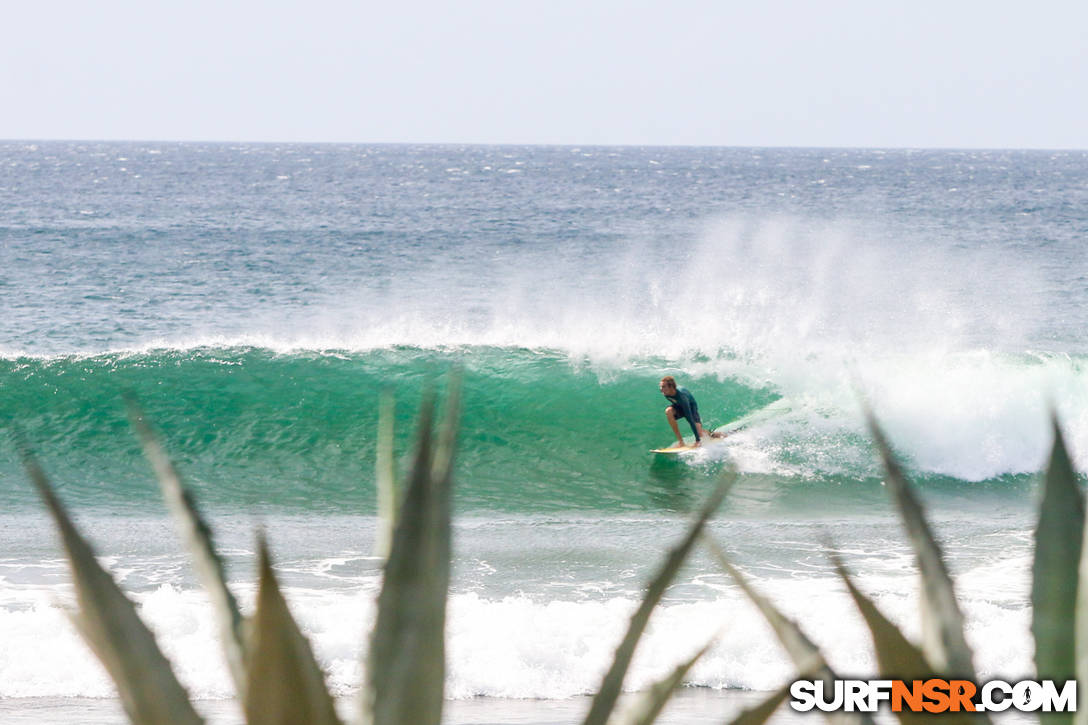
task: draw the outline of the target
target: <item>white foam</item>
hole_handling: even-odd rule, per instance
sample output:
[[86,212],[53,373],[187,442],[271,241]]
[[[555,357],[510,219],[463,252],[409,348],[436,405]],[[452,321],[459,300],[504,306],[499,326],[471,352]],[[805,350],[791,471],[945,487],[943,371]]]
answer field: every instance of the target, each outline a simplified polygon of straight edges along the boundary
[[[784,474],[825,473],[855,475],[879,473],[867,444],[868,434],[860,409],[866,400],[898,452],[905,457],[916,471],[978,482],[1003,475],[1034,473],[1044,466],[1052,441],[1049,418],[1052,407],[1058,413],[1077,468],[1088,468],[1088,452],[1076,444],[1088,434],[1088,373],[1079,362],[1065,355],[1040,356],[1031,361],[983,351],[971,351],[911,359],[872,359],[856,365],[852,376],[812,367],[806,380],[795,375],[780,386],[791,410],[746,429],[731,438],[730,453],[743,471]],[[798,464],[790,464],[790,451],[805,451]]]
[[[451,596],[448,621],[448,697],[564,698],[595,691],[637,603],[628,597],[573,601],[514,595],[493,600],[473,592]],[[773,689],[792,675],[792,667],[761,618],[735,587],[725,586],[711,599],[666,602],[655,613],[624,687],[629,690],[643,689],[721,632],[716,643],[688,676],[688,683],[713,688]],[[22,606],[13,606],[10,595],[0,613],[0,697],[110,697],[113,686],[66,619],[51,590],[21,592]],[[980,675],[1019,679],[1032,671],[1024,559],[990,569],[964,573],[959,588]],[[211,620],[211,611],[204,594],[167,585],[134,597],[181,680],[196,698],[223,699],[232,695]],[[353,693],[361,683],[363,646],[375,612],[373,591],[289,589],[285,593],[301,626],[310,638],[335,694]],[[859,674],[876,672],[868,635],[842,587],[833,578],[763,579],[756,584],[804,627],[840,671]],[[877,603],[915,639],[919,636],[917,598],[902,591],[913,586],[914,576],[876,573],[860,581]],[[253,588],[241,588],[243,607],[252,606]]]

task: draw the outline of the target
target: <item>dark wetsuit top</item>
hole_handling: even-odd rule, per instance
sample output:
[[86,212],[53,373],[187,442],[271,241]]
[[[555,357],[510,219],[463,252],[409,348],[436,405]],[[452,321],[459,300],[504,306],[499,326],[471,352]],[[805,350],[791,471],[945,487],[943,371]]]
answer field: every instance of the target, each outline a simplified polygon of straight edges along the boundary
[[678,387],[675,395],[671,396],[665,395],[666,399],[671,403],[674,411],[674,415],[678,418],[685,418],[689,423],[697,441],[701,440],[696,423],[701,423],[701,419],[699,415],[697,404],[692,394],[685,387]]

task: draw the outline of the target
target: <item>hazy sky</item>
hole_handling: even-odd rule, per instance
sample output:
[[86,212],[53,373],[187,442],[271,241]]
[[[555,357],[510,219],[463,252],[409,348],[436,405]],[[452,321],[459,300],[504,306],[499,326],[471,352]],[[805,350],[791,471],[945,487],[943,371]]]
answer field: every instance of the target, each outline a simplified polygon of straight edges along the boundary
[[0,138],[613,144],[668,144],[774,146],[1088,148],[1088,2],[826,0],[757,2],[478,1],[418,2],[277,2],[266,0],[158,2],[7,0],[0,53]]

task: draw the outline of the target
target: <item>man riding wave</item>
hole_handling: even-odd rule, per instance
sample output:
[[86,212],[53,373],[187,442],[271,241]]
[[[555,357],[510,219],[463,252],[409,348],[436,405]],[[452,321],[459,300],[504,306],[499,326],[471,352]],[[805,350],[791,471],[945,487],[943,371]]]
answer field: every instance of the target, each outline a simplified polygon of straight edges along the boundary
[[659,388],[670,404],[665,410],[667,419],[672,430],[677,439],[677,446],[686,445],[679,430],[678,419],[686,419],[695,435],[695,446],[701,446],[703,437],[720,438],[724,437],[722,433],[705,431],[702,425],[697,404],[692,394],[685,387],[678,387],[673,376],[665,376],[660,380]]

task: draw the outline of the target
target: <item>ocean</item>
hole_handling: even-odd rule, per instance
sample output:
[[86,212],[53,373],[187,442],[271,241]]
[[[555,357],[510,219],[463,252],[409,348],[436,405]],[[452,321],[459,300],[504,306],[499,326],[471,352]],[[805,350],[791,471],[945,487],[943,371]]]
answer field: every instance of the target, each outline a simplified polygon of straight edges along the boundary
[[[264,527],[290,602],[339,697],[357,693],[381,572],[374,552],[376,427],[381,393],[394,395],[397,457],[406,465],[422,392],[462,369],[466,391],[455,477],[454,565],[448,632],[450,722],[573,722],[600,678],[649,577],[721,474],[735,470],[738,481],[709,530],[761,590],[797,619],[842,673],[876,674],[869,639],[825,553],[839,551],[866,592],[913,637],[920,635],[916,572],[862,416],[870,406],[919,489],[954,573],[981,679],[1031,677],[1029,574],[1038,483],[1058,416],[1080,471],[1088,464],[1088,152],[806,149],[0,142],[0,423],[20,427],[84,531],[149,622],[183,682],[214,722],[231,722],[231,689],[209,614],[124,412],[123,393],[136,395],[213,524],[243,607],[255,598],[255,530]],[[13,722],[63,722],[91,701],[105,713],[93,722],[122,722],[111,683],[65,618],[73,597],[59,542],[5,432],[0,438],[0,713]],[[794,676],[788,660],[739,590],[705,553],[696,554],[655,614],[626,686],[642,689],[715,636],[716,643],[685,680],[690,689],[664,723],[718,722],[729,694],[771,691]],[[680,458],[649,453],[673,441],[656,382],[668,373],[693,392],[707,429],[744,422],[725,442]]]

